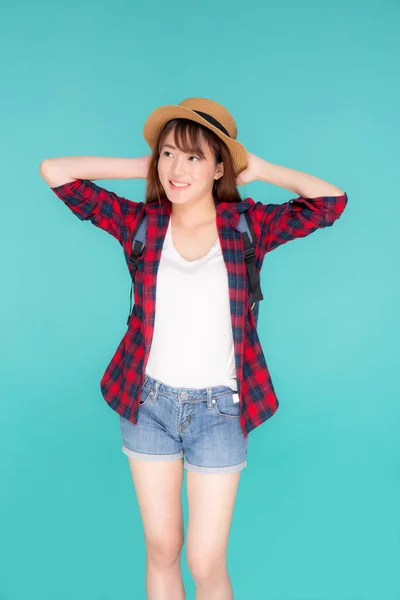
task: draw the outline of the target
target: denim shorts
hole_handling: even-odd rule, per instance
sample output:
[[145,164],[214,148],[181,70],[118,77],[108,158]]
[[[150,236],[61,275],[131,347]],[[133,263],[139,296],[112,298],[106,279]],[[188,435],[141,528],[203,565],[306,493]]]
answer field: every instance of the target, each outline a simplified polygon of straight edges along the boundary
[[185,457],[184,467],[190,470],[207,473],[227,473],[242,470],[246,465],[248,437],[244,437],[240,424],[240,404],[233,401],[234,389],[223,385],[206,388],[177,388],[166,385],[161,382],[146,375],[141,393],[138,421],[135,425],[120,415],[120,424],[122,440],[122,450],[127,456],[147,460],[173,460]]

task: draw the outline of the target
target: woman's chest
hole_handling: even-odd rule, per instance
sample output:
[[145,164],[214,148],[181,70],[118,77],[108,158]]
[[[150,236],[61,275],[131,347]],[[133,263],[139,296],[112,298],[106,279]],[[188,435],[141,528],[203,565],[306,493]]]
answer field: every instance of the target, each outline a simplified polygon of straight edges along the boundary
[[214,247],[218,244],[219,238],[217,227],[215,222],[202,226],[196,229],[188,230],[177,226],[170,220],[167,234],[172,247],[179,255],[183,260],[189,262],[201,260],[209,254]]

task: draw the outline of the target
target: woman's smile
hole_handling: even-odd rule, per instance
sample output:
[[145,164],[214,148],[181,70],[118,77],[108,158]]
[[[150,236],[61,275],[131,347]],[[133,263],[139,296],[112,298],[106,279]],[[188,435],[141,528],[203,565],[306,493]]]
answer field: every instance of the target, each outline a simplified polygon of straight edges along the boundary
[[190,185],[190,184],[179,183],[179,185],[177,181],[177,185],[176,185],[170,180],[169,182],[172,189],[185,189],[191,186]]

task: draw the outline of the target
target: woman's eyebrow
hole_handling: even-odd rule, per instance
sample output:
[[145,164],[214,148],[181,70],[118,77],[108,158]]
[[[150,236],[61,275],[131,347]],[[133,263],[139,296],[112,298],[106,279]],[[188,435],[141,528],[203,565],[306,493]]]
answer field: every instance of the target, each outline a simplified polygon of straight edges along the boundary
[[[170,144],[163,144],[163,147],[162,145],[161,150],[165,148],[170,148],[174,150],[176,150],[178,149],[174,146]],[[190,154],[192,153],[196,154],[197,152],[197,151],[193,149],[193,150],[186,153],[186,154]]]

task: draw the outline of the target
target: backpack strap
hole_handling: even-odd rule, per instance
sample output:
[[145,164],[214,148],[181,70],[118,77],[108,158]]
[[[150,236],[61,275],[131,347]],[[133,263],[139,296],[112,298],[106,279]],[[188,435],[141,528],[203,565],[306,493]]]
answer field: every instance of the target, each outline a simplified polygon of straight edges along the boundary
[[256,241],[253,227],[249,216],[247,210],[240,213],[238,228],[242,233],[244,252],[248,278],[251,308],[255,316],[255,320],[257,324],[258,318],[259,303],[263,298],[260,283],[260,277],[255,265],[255,251]]
[[137,268],[137,260],[143,251],[146,241],[146,235],[147,215],[143,213],[142,217],[137,225],[132,237],[132,252],[129,258],[129,262],[132,268],[131,278],[130,301],[130,306],[129,315],[127,321],[128,326],[132,313],[132,308],[133,286],[134,281]]

